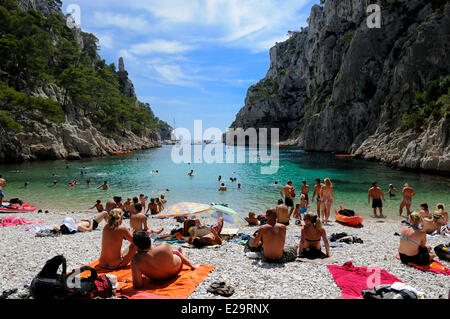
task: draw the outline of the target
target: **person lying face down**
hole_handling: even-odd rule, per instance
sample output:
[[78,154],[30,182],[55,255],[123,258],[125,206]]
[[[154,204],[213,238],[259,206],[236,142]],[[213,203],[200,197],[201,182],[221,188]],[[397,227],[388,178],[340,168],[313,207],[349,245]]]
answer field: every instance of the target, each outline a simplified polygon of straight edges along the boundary
[[190,229],[190,236],[188,242],[198,248],[201,248],[205,246],[209,246],[218,245],[222,244],[222,240],[220,236],[223,226],[224,221],[223,217],[219,217],[216,225],[212,227],[200,226],[200,221],[197,219],[195,222],[195,226]]
[[192,265],[188,258],[187,254],[183,251],[181,247],[175,252],[170,245],[165,243],[155,247],[152,246],[151,240],[147,232],[140,231],[135,233],[132,240],[137,249],[137,253],[132,258],[131,263],[133,283],[133,287],[136,289],[141,289],[144,285],[144,276],[154,280],[167,280],[175,277],[181,272],[183,265],[187,265],[191,270],[195,270],[197,266]]
[[[130,231],[126,227],[122,225],[123,215],[123,210],[119,208],[115,208],[108,213],[108,221],[106,226],[104,227],[102,235],[102,249],[99,261],[99,266],[111,270],[122,268],[127,266],[137,249],[132,242],[132,236]],[[124,238],[130,242],[130,246],[122,252],[122,243]]]

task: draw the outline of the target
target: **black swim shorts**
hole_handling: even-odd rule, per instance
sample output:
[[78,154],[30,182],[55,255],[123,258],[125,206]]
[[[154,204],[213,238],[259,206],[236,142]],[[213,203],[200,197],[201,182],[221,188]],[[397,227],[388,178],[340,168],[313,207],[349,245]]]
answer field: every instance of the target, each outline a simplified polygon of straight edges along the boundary
[[380,199],[373,199],[372,204],[372,208],[382,208],[383,206],[382,200]]
[[285,198],[285,205],[289,207],[294,207],[294,204],[292,199],[290,198]]

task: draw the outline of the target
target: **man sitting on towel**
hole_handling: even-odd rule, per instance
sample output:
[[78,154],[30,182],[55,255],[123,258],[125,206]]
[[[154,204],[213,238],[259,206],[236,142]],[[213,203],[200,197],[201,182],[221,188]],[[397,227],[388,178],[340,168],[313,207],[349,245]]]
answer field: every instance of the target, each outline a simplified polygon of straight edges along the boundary
[[132,233],[134,233],[140,231],[145,231],[149,233],[150,234],[152,233],[159,234],[164,231],[164,227],[157,231],[154,231],[149,228],[147,224],[147,218],[143,212],[143,207],[141,203],[137,203],[136,205],[135,203],[135,210],[130,215],[130,229]]
[[259,229],[252,246],[257,247],[261,245],[261,241],[263,241],[263,261],[274,263],[283,263],[295,261],[297,254],[296,247],[290,247],[284,248],[286,235],[286,226],[276,222],[277,218],[277,214],[275,209],[269,209],[266,213],[267,223],[259,228]]
[[[122,225],[123,217],[123,210],[119,208],[115,208],[109,212],[108,216],[107,225],[104,227],[102,235],[102,249],[99,261],[99,266],[108,269],[113,270],[126,267],[137,250],[136,246],[132,242],[132,236],[128,228]],[[122,252],[122,243],[124,239],[128,240],[132,244]]]
[[184,251],[180,247],[177,251],[173,251],[170,245],[165,243],[155,247],[152,247],[150,238],[147,232],[140,231],[133,234],[133,242],[136,246],[138,250],[132,259],[131,264],[132,269],[133,287],[136,289],[141,289],[144,285],[143,275],[153,280],[161,281],[170,279],[178,275],[181,271],[184,264],[191,268],[191,270],[195,270],[197,267],[192,265]]

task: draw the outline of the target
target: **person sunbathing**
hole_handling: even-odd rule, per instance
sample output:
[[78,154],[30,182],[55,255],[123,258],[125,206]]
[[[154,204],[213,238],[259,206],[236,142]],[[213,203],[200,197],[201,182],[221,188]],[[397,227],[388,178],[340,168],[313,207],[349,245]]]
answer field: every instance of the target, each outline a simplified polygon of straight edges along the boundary
[[[304,220],[305,225],[302,229],[300,242],[298,247],[297,256],[303,258],[315,259],[318,258],[330,257],[330,247],[326,233],[326,230],[322,227],[322,223],[316,214],[312,212],[305,213]],[[322,252],[321,247],[321,239],[323,239],[325,246],[326,251],[326,255]]]
[[162,228],[159,230],[155,232],[150,229],[147,224],[147,217],[143,213],[143,209],[142,204],[139,203],[135,205],[135,212],[130,215],[130,227],[131,233],[134,233],[140,231],[144,231],[150,234],[153,233],[157,234],[161,234],[163,232],[164,228]]
[[445,219],[443,214],[442,211],[438,210],[433,213],[431,218],[427,217],[422,217],[423,221],[422,220],[423,229],[426,233],[427,234],[432,234],[436,231],[439,235],[443,229],[443,225],[445,230],[446,227],[444,227],[448,225],[445,223]]
[[183,265],[187,265],[191,270],[195,270],[197,266],[192,265],[187,256],[180,246],[179,250],[174,251],[170,245],[165,243],[155,247],[152,247],[151,240],[147,232],[139,231],[134,234],[132,239],[133,243],[137,248],[137,252],[132,258],[131,263],[133,286],[136,289],[141,289],[144,285],[144,276],[154,280],[167,280],[175,277],[181,272]]
[[90,232],[98,228],[98,226],[101,222],[107,218],[107,212],[103,212],[91,219],[83,219],[77,223],[71,216],[66,218],[56,226],[55,225],[54,230],[60,231],[64,234],[72,234],[76,232]]
[[296,258],[296,247],[284,247],[286,235],[286,226],[277,222],[277,213],[275,209],[269,209],[266,213],[267,223],[259,228],[258,232],[253,242],[253,247],[257,248],[262,245],[263,255],[263,260],[270,263],[284,263],[294,261]]
[[250,211],[248,217],[243,218],[248,222],[250,226],[258,226],[259,224],[259,222],[254,211]]
[[[102,235],[102,249],[99,261],[99,266],[108,269],[112,270],[126,267],[137,250],[136,246],[132,243],[132,236],[130,232],[126,227],[122,225],[123,217],[123,211],[119,208],[115,208],[108,213],[108,224],[104,227]],[[124,239],[128,240],[131,245],[122,252],[122,243]]]
[[222,240],[220,236],[223,226],[224,220],[221,216],[216,225],[212,227],[202,226],[201,227],[200,222],[197,218],[196,225],[190,229],[190,235],[188,243],[193,245],[198,248],[202,248],[204,246],[209,246],[218,245],[222,244]]
[[422,222],[422,218],[419,212],[412,212],[409,217],[409,225],[403,227],[400,236],[399,254],[401,262],[405,264],[412,263],[419,265],[428,265],[430,261],[434,260],[435,255],[432,253],[430,253],[431,247],[426,245],[426,232],[422,229],[419,228],[419,226]]

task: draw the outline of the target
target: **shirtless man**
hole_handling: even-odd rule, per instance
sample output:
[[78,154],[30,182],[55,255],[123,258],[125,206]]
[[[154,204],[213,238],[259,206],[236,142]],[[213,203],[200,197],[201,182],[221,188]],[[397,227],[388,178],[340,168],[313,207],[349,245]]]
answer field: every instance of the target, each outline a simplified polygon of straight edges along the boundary
[[170,279],[176,277],[181,271],[184,265],[186,265],[194,271],[197,267],[191,264],[188,257],[181,248],[174,252],[169,244],[165,243],[155,247],[151,247],[151,240],[147,232],[136,232],[133,236],[133,243],[137,248],[137,252],[132,258],[131,263],[133,283],[133,287],[136,289],[141,289],[144,285],[144,281],[143,276],[149,277],[153,280],[157,280],[161,281]]
[[442,212],[444,220],[444,222],[447,226],[449,219],[448,213],[445,211],[445,207],[444,204],[440,203],[436,205],[436,208],[437,210]]
[[219,191],[227,191],[227,188],[223,182],[218,190]]
[[412,197],[416,195],[416,193],[412,187],[411,187],[406,183],[402,191],[403,200],[402,200],[399,211],[399,215],[402,216],[403,210],[403,209],[406,205],[407,215],[408,217],[411,213],[410,209],[412,201]]
[[161,197],[160,201],[162,205],[163,210],[167,202],[167,199],[165,199],[165,195],[163,193],[161,196],[160,194],[160,199]]
[[[122,225],[123,217],[123,210],[117,208],[108,213],[108,224],[104,227],[102,235],[102,249],[99,261],[99,266],[111,270],[122,268],[127,266],[138,249],[132,242],[132,236],[128,228]],[[124,238],[130,242],[130,246],[123,251],[121,251]]]
[[304,179],[302,182],[303,184],[301,188],[301,194],[304,194],[305,196],[305,198],[307,202],[308,205],[309,203],[309,196],[310,186],[306,184],[306,182]]
[[291,215],[289,214],[289,210],[287,206],[284,204],[282,199],[281,199],[279,200],[278,201],[278,206],[276,207],[277,221],[277,222],[286,226],[290,225],[289,224]]
[[107,182],[108,181],[104,181],[104,183],[98,187],[96,188],[98,189],[102,188],[104,190],[109,190],[110,188]]
[[0,205],[2,204],[4,196],[4,192],[3,189],[6,188],[6,181],[2,176],[1,174],[0,176]]
[[[135,205],[135,212],[130,215],[130,229],[133,234],[136,232],[140,231],[144,231],[150,234],[154,232],[148,227],[147,222],[147,218],[143,212],[143,208],[141,204],[139,203]],[[158,231],[153,233],[159,234],[165,229],[163,228],[162,228]]]
[[263,260],[267,262],[280,263],[290,262],[295,260],[297,255],[297,251],[295,247],[284,248],[286,236],[286,226],[276,222],[277,214],[275,209],[269,209],[266,213],[267,223],[259,228],[259,230],[253,242],[254,248],[258,247],[263,243]]
[[321,187],[319,195],[321,200],[322,220],[322,222],[324,225],[328,224],[328,220],[330,215],[331,206],[334,200],[334,198],[333,187],[330,179],[325,177],[324,181],[324,185]]
[[291,216],[294,210],[294,201],[292,195],[292,194],[294,191],[293,183],[290,179],[285,186],[280,190],[280,194],[285,201],[285,205],[290,208],[290,211],[289,216]]
[[319,220],[321,215],[321,213],[320,215],[321,209],[320,190],[323,185],[321,182],[321,181],[318,177],[316,180],[316,183],[314,187],[314,191],[312,201],[314,204],[314,200],[317,194],[317,200],[316,198],[317,206],[317,213]]
[[375,217],[377,217],[377,208],[379,208],[380,213],[380,217],[384,217],[382,211],[382,209],[383,205],[382,200],[384,201],[385,199],[384,194],[381,189],[382,188],[378,187],[377,182],[374,182],[369,190],[368,201],[369,205],[370,204],[370,200],[372,197],[372,205],[374,216]]
[[105,210],[104,209],[102,202],[100,201],[102,200],[97,200],[95,205],[89,208],[89,209],[93,209],[96,208],[99,213]]
[[146,212],[147,215],[150,210],[151,212],[152,213],[150,214],[155,215],[159,213],[159,208],[155,201],[155,198],[151,198]]
[[108,213],[112,210],[116,208],[118,208],[122,209],[123,206],[121,202],[123,198],[116,196],[112,199],[114,200],[108,200],[106,203],[106,210]]

